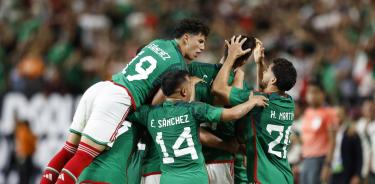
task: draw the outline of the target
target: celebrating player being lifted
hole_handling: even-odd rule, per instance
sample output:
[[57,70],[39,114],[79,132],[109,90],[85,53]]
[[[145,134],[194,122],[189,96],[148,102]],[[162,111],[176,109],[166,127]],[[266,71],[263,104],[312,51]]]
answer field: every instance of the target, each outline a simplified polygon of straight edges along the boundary
[[[240,120],[244,128],[244,139],[247,146],[247,166],[248,178],[250,183],[274,184],[274,183],[283,184],[288,184],[293,183],[293,176],[286,155],[288,146],[290,142],[289,138],[294,112],[294,102],[292,98],[284,92],[293,88],[296,81],[297,74],[293,65],[285,59],[279,58],[272,60],[272,62],[263,72],[263,61],[264,57],[262,44],[259,41],[257,47],[254,53],[254,57],[259,69],[258,72],[258,83],[261,88],[262,92],[256,93],[269,98],[269,104],[266,108],[256,107],[249,112],[245,117]],[[214,82],[212,86],[214,93],[226,99],[229,104],[235,105],[249,100],[249,94],[253,92],[248,89],[240,89],[228,85],[229,74],[236,58],[238,58],[243,51],[241,48],[240,36],[238,37],[233,37],[230,42],[226,41],[229,51],[228,56]]]
[[198,132],[199,124],[203,122],[226,122],[240,118],[252,109],[255,105],[264,106],[267,104],[267,99],[262,96],[252,96],[248,101],[229,109],[215,107],[199,102],[189,102],[194,86],[190,80],[188,72],[180,70],[168,73],[162,80],[162,91],[167,98],[165,102],[157,106],[143,106],[131,115],[129,119],[133,122],[137,122],[146,126],[157,148],[162,163],[161,167],[162,173],[160,183],[165,184],[175,183],[182,184],[200,183],[201,184],[208,183],[208,176],[204,164],[204,159],[201,148]]
[[[240,160],[244,155],[238,150],[239,146],[235,138],[236,130],[236,122],[229,123],[205,123],[201,125],[200,132],[201,142],[203,146],[203,153],[205,157],[206,165],[210,181],[210,184],[229,184],[245,182],[246,184],[246,169],[243,162],[235,162],[235,157]],[[211,93],[212,84],[219,71],[222,66],[222,64],[228,56],[228,49],[226,46],[220,64],[213,64],[198,62],[193,62],[187,66],[191,75],[196,76],[203,79],[204,81],[196,85],[195,100],[214,105],[220,105],[225,104],[225,99],[218,98]],[[242,36],[240,41],[243,42],[241,49],[251,51],[237,58],[230,72],[228,83],[238,88],[249,88],[244,81],[243,71],[240,69],[249,59],[256,45],[256,41],[254,37],[246,36]],[[206,140],[207,133],[211,133],[218,137],[218,141]],[[233,168],[243,168],[238,170],[233,173]],[[235,178],[234,174],[238,174]]]
[[[197,20],[183,20],[176,26],[175,33],[175,39],[171,40],[154,40],[143,49],[120,73],[116,74],[112,77],[113,82],[108,81],[96,83],[87,90],[83,95],[77,107],[65,146],[52,158],[43,174],[41,184],[56,183],[76,183],[78,177],[84,168],[88,166],[96,156],[109,146],[107,145],[114,141],[122,125],[130,110],[134,110],[138,107],[145,103],[148,98],[153,96],[154,92],[160,84],[162,75],[169,71],[180,69],[185,70],[187,67],[184,59],[191,60],[195,58],[204,50],[206,37],[209,33],[208,26]],[[130,140],[125,143],[129,145],[129,154],[133,144]],[[132,126],[125,126],[131,130]]]

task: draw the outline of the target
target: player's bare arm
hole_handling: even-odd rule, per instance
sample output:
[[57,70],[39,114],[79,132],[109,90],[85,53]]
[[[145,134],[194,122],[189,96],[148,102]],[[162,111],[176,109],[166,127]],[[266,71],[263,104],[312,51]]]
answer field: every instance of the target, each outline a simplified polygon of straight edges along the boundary
[[236,153],[239,149],[239,144],[238,142],[234,140],[229,141],[225,141],[206,130],[205,128],[201,127],[200,126],[199,136],[201,143],[205,146],[222,150],[227,151],[232,153]]
[[251,93],[249,97],[249,100],[243,103],[228,109],[224,109],[221,116],[221,121],[226,122],[227,122],[239,119],[249,112],[252,109],[256,106],[264,107],[268,105],[268,100],[266,97],[262,96],[254,96],[252,92]]
[[256,66],[257,77],[256,82],[256,86],[257,90],[261,91],[262,90],[261,86],[261,82],[263,79],[263,73],[266,68],[264,52],[264,48],[262,42],[258,39],[256,39],[256,47],[254,50],[254,58],[257,68]]
[[231,70],[236,59],[241,56],[251,51],[251,49],[242,50],[242,45],[246,40],[246,38],[241,40],[241,36],[237,36],[236,38],[234,35],[229,43],[226,39],[226,45],[228,48],[228,56],[225,61],[222,67],[218,73],[212,85],[212,93],[218,96],[223,100],[225,104],[229,104],[229,96],[232,86],[227,85],[227,82],[229,78],[230,70]]
[[232,86],[240,89],[243,89],[244,79],[244,75],[245,75],[244,71],[240,68],[239,68],[235,70],[235,74],[234,79],[232,83]]

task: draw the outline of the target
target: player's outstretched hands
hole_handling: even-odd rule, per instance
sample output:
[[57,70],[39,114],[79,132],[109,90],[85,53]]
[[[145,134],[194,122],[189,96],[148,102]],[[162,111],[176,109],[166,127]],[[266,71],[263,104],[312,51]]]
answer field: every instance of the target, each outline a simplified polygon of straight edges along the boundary
[[265,97],[261,95],[254,95],[252,91],[249,97],[249,101],[256,106],[264,107],[268,106],[268,99]]
[[235,59],[250,52],[251,50],[251,48],[244,50],[242,48],[243,43],[248,39],[246,38],[245,38],[241,40],[241,35],[237,36],[233,36],[230,41],[226,40],[225,39],[225,43],[228,48],[228,57],[231,57]]
[[256,46],[254,50],[254,59],[256,64],[261,64],[265,57],[264,54],[264,48],[262,42],[258,39],[256,37]]

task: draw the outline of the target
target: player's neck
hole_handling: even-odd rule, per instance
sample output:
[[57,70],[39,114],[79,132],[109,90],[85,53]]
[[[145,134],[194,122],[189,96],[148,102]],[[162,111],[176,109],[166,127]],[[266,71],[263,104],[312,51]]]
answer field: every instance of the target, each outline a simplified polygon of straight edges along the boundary
[[276,89],[278,88],[273,85],[268,85],[263,91],[263,92],[268,93],[280,92],[280,90]]
[[183,98],[185,97],[180,96],[176,96],[172,95],[168,97],[167,96],[166,101],[170,101],[174,102],[179,101],[187,101]]
[[183,49],[182,48],[181,44],[181,40],[176,38],[174,40],[176,41],[177,45],[178,48],[182,55],[185,56],[185,53]]

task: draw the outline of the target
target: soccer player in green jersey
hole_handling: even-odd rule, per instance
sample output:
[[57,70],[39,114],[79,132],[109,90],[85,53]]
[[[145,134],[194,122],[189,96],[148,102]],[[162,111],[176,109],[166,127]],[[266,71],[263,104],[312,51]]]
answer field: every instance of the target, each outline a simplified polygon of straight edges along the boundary
[[229,109],[215,107],[199,102],[189,102],[193,90],[191,82],[186,71],[177,71],[166,74],[162,81],[162,90],[167,99],[163,104],[156,106],[143,106],[136,112],[129,117],[132,122],[137,122],[146,126],[152,137],[158,151],[162,164],[161,166],[162,174],[160,181],[161,184],[165,184],[176,183],[180,184],[195,183],[208,183],[208,178],[206,170],[204,166],[204,158],[201,149],[198,132],[199,123],[204,122],[225,122],[237,119],[241,117],[249,111],[256,105],[262,106],[266,105],[266,99],[259,96],[254,96],[248,101]]
[[[201,125],[200,134],[204,134],[206,132],[210,132],[217,136],[221,142],[217,142],[223,144],[228,143],[232,146],[227,146],[223,148],[214,147],[213,140],[206,143],[204,139],[200,140],[203,146],[203,151],[205,158],[206,166],[211,184],[234,184],[234,175],[241,176],[246,175],[246,170],[236,170],[237,172],[241,172],[245,171],[245,173],[234,173],[234,167],[238,168],[242,167],[241,162],[237,162],[238,165],[234,166],[235,155],[238,150],[238,144],[235,140],[235,130],[234,126],[235,122],[230,123],[205,123]],[[202,78],[204,82],[196,84],[195,100],[213,105],[221,105],[225,100],[218,98],[211,93],[211,86],[221,67],[222,67],[222,63],[218,64],[213,64],[198,62],[193,62],[188,65],[190,74],[197,77]],[[242,50],[251,49],[251,51],[236,59],[235,63],[231,69],[228,84],[241,88],[248,87],[244,82],[244,75],[241,66],[243,66],[249,58],[256,45],[256,41],[254,37],[242,36],[241,41],[243,38]],[[226,47],[224,51],[224,58],[220,61],[224,61],[228,55],[228,50]],[[246,180],[246,177],[242,177],[241,180]],[[237,149],[233,149],[233,147],[237,147]],[[203,138],[205,135],[201,135]]]
[[186,69],[187,67],[184,59],[191,60],[196,58],[205,48],[205,40],[209,33],[209,28],[199,20],[191,20],[187,19],[180,22],[175,29],[175,39],[171,40],[155,40],[145,46],[139,54],[130,61],[122,71],[112,76],[112,81],[106,81],[97,83],[90,87],[83,95],[77,107],[66,143],[63,149],[52,158],[43,174],[41,184],[58,183],[76,183],[79,175],[102,151],[109,147],[108,144],[112,143],[116,138],[130,110],[134,110],[141,105],[145,103],[148,98],[153,96],[153,94],[160,85],[162,75],[169,71],[179,69]]
[[[244,137],[247,147],[247,165],[248,179],[250,183],[275,184],[288,184],[293,183],[293,177],[291,169],[286,156],[289,143],[290,143],[289,137],[294,114],[294,102],[292,98],[284,92],[293,88],[296,81],[297,72],[291,62],[281,58],[278,58],[273,60],[264,72],[258,72],[259,84],[262,90],[259,94],[263,95],[269,99],[269,105],[264,108],[255,108],[243,118],[241,119],[245,130]],[[240,90],[227,84],[229,73],[234,61],[242,51],[241,46],[240,37],[233,37],[230,42],[226,41],[229,51],[227,59],[213,83],[212,89],[215,94],[227,99],[230,104],[234,105],[248,100],[248,94],[252,92],[247,89]],[[263,54],[258,54],[255,50],[254,55],[257,63],[264,63],[259,61]],[[258,51],[263,51],[263,48],[258,47]]]

